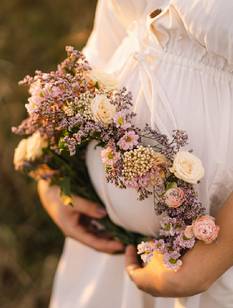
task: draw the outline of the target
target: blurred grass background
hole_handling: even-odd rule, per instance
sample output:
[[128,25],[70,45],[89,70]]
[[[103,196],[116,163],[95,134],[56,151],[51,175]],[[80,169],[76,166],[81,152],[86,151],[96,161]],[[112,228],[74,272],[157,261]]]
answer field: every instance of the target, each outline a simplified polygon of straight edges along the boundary
[[41,207],[37,196],[35,184],[30,180],[17,173],[13,170],[12,161],[13,151],[20,138],[11,134],[11,127],[18,124],[25,116],[26,90],[18,87],[17,83],[27,74],[32,74],[37,69],[48,71],[55,68],[56,64],[65,57],[64,45],[72,45],[80,49],[85,43],[92,27],[96,0],[91,0],[0,0],[0,308],[47,308],[53,279],[59,256],[62,250],[63,238],[59,230],[55,227]]

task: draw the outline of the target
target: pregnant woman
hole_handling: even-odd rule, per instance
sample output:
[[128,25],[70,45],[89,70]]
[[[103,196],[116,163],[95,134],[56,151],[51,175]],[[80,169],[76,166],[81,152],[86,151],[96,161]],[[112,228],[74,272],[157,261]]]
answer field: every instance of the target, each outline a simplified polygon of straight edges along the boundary
[[[96,205],[77,197],[73,208],[63,207],[59,195],[58,188],[49,186],[46,182],[39,182],[39,193],[44,206],[52,218],[67,236],[64,251],[59,264],[51,300],[51,308],[196,308],[233,308],[233,199],[231,195],[233,188],[233,17],[233,2],[229,0],[167,0],[100,0],[98,4],[94,29],[84,51],[92,66],[116,75],[120,83],[128,88],[133,94],[137,126],[142,126],[146,123],[170,136],[173,129],[183,129],[187,131],[190,141],[189,146],[202,161],[205,167],[205,176],[198,187],[200,198],[210,214],[216,216],[221,229],[218,240],[210,245],[199,243],[184,257],[184,266],[176,273],[163,271],[156,259],[144,269],[139,268],[136,261],[134,247],[127,248],[127,260],[129,277],[124,269],[124,254],[114,254],[125,249],[120,242],[98,238],[84,229],[79,223],[80,214],[98,218],[103,217],[106,213]],[[90,143],[86,156],[86,160],[93,185],[106,206],[107,213],[115,223],[129,230],[153,236],[158,231],[160,218],[155,215],[153,207],[153,200],[149,198],[140,203],[134,190],[121,190],[106,182],[99,149]]]

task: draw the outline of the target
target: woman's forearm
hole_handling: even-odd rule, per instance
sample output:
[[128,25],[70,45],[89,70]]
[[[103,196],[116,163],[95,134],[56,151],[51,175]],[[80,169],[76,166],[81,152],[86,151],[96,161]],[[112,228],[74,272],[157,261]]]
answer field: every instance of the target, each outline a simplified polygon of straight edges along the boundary
[[213,243],[208,245],[202,242],[198,242],[193,249],[186,254],[183,259],[183,265],[179,272],[175,273],[183,279],[183,289],[187,287],[189,291],[192,286],[194,294],[206,290],[215,281],[228,269],[233,265],[233,194],[232,194],[217,214],[216,218],[216,222],[220,227],[220,231],[218,239]]

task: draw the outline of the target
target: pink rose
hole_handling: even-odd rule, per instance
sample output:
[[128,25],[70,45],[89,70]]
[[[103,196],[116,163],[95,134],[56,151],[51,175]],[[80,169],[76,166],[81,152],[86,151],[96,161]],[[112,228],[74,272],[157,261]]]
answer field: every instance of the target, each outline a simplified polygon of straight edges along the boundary
[[166,193],[165,194],[165,203],[166,203],[168,207],[175,208],[179,207],[182,203],[183,203],[185,194],[183,190],[182,189],[177,187],[178,188],[172,188],[168,189]]
[[196,238],[203,241],[208,244],[212,242],[217,238],[220,228],[215,223],[215,219],[211,216],[205,215],[198,218],[193,222],[192,226],[193,228],[193,232]]

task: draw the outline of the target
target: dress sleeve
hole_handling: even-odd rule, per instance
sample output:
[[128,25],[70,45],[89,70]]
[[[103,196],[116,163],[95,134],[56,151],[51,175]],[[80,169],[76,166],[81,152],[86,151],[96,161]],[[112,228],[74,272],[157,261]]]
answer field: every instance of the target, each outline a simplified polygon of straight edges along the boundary
[[100,68],[104,67],[108,62],[115,51],[126,34],[126,30],[119,17],[113,5],[112,1],[99,0],[97,5],[94,24],[94,27],[85,47],[84,46],[83,52],[92,66]]

